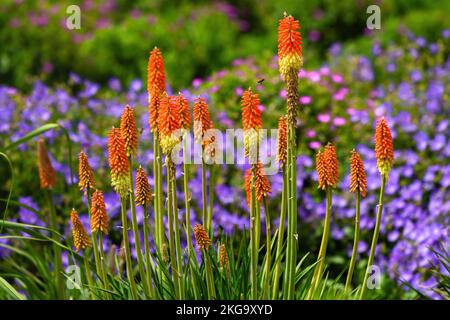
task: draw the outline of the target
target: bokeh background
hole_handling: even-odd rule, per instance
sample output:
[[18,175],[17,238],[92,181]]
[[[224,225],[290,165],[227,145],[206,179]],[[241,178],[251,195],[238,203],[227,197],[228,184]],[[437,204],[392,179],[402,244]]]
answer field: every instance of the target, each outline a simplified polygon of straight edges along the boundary
[[[4,0],[0,4],[0,150],[29,132],[48,122],[57,122],[68,130],[74,152],[84,149],[89,155],[115,227],[119,226],[118,216],[119,200],[109,186],[109,174],[106,158],[106,132],[112,125],[117,124],[124,105],[128,103],[135,108],[142,131],[138,161],[149,169],[153,158],[147,110],[146,75],[148,52],[157,45],[164,54],[169,93],[183,92],[191,101],[199,94],[207,97],[217,128],[241,128],[239,99],[244,89],[254,85],[260,94],[264,127],[275,129],[278,117],[285,111],[285,92],[278,73],[277,56],[277,22],[285,11],[299,19],[302,26],[304,68],[300,72],[300,102],[302,110],[298,187],[299,192],[300,250],[316,255],[320,241],[322,220],[324,216],[324,196],[317,191],[313,154],[330,140],[336,144],[341,165],[341,181],[335,194],[328,262],[332,278],[337,278],[345,270],[351,250],[354,201],[349,193],[348,160],[350,150],[355,148],[363,155],[368,176],[369,193],[362,203],[360,260],[355,277],[361,280],[370,242],[380,181],[374,157],[372,135],[376,118],[386,116],[393,131],[396,158],[387,189],[387,200],[376,259],[383,271],[382,287],[373,294],[379,298],[448,298],[448,270],[437,257],[436,252],[448,257],[449,242],[450,184],[449,83],[450,1],[402,0],[371,1],[361,0],[305,0],[153,1],[87,0],[77,2],[81,9],[81,30],[66,29],[67,8],[74,1],[39,1]],[[8,211],[7,219],[45,226],[44,202],[39,191],[34,143],[26,143],[7,153],[13,162],[16,178],[13,195],[14,204]],[[247,208],[242,184],[244,167],[223,165],[217,182],[214,225],[228,235],[248,227]],[[70,175],[68,146],[62,131],[48,131],[44,135],[60,178],[55,198],[62,221],[67,218],[70,203],[75,202],[81,212],[85,210],[80,196],[73,198],[77,178]],[[10,245],[24,246],[21,242],[0,238],[0,275],[13,271],[15,255],[6,247]],[[270,200],[272,215],[276,226],[281,190],[281,173],[270,177],[273,191]],[[366,7],[376,3],[381,9],[381,30],[366,29]],[[195,222],[201,205],[200,174],[192,168],[191,190],[195,204],[192,217]],[[10,184],[8,165],[1,159],[0,164],[0,198],[6,198]],[[120,236],[113,234],[107,246],[120,243]],[[180,203],[185,199],[180,186]],[[70,238],[69,226],[63,231]],[[256,86],[256,81],[263,78],[264,82]]]

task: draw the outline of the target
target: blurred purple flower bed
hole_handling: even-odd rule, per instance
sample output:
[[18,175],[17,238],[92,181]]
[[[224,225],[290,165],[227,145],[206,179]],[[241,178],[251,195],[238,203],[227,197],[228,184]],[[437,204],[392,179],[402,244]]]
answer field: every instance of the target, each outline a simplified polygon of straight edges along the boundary
[[[302,114],[297,187],[299,191],[298,209],[300,228],[300,249],[305,252],[318,250],[321,225],[325,212],[325,202],[317,189],[314,153],[331,138],[337,147],[342,168],[348,168],[348,153],[355,147],[363,156],[368,178],[368,195],[361,203],[362,241],[358,249],[365,259],[374,224],[378,190],[380,185],[372,139],[375,120],[382,115],[388,119],[394,136],[395,160],[386,191],[387,199],[381,223],[380,239],[376,255],[377,263],[389,276],[406,290],[405,282],[424,294],[436,299],[443,298],[434,290],[437,281],[430,270],[438,268],[441,273],[449,275],[447,270],[440,264],[432,250],[449,250],[450,194],[450,86],[449,31],[444,31],[440,40],[434,44],[406,32],[398,42],[385,47],[374,39],[371,54],[364,56],[335,44],[329,50],[327,63],[317,67],[303,69],[299,72]],[[67,129],[74,148],[73,156],[83,148],[90,156],[90,161],[105,195],[107,209],[115,228],[120,228],[118,197],[109,186],[106,145],[106,131],[116,123],[126,103],[134,107],[142,130],[138,163],[150,169],[153,157],[148,119],[146,86],[141,78],[125,85],[113,77],[106,88],[71,73],[69,83],[51,88],[38,80],[28,95],[12,87],[0,86],[0,146],[5,146],[47,122],[57,122]],[[266,80],[256,87],[260,94],[264,128],[276,128],[276,122],[284,107],[285,92],[279,79],[277,60],[275,56],[270,64],[252,59],[236,59],[231,66],[204,79],[193,79],[191,87],[182,91],[191,102],[199,93],[207,97],[217,128],[241,128],[239,100],[243,90],[261,78]],[[245,166],[222,165],[216,188],[213,225],[228,235],[248,227],[248,210],[242,186]],[[333,210],[330,248],[331,264],[344,268],[351,251],[354,210],[354,200],[349,191],[349,169],[341,169],[341,180],[333,198]],[[16,200],[36,210],[40,207],[40,198],[32,193],[37,187],[37,167],[34,159],[35,145],[20,145],[18,154],[10,155],[18,169],[29,175],[19,175],[17,185],[21,195]],[[55,168],[60,174],[59,190],[65,190],[72,182],[67,158],[68,148],[61,131],[48,131],[43,135],[47,140]],[[192,223],[196,223],[201,205],[201,173],[192,166],[190,188],[195,205],[192,209]],[[40,216],[23,206],[10,219],[30,224],[45,225]],[[272,185],[271,204],[272,214],[279,208],[282,178],[280,173],[269,177]],[[68,210],[68,200],[58,192],[57,205]],[[185,201],[181,187],[177,194],[181,205]],[[0,247],[0,256],[3,260],[10,252]],[[180,206],[180,222],[185,214]],[[272,216],[276,226],[278,217]]]

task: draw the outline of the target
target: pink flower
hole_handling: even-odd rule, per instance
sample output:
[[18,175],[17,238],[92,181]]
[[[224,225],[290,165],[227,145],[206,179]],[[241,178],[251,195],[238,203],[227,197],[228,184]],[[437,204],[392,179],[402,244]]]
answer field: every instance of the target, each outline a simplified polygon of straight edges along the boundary
[[321,78],[321,76],[319,72],[315,71],[312,71],[308,73],[308,78],[313,82],[319,82]]
[[346,119],[341,117],[337,117],[333,119],[333,124],[337,126],[341,126],[345,124],[346,123]]
[[311,103],[312,99],[310,96],[302,96],[299,98],[299,102],[302,104],[306,105]]
[[285,89],[283,89],[279,92],[281,93],[279,94],[282,99],[283,97],[283,99],[287,97],[287,93]]
[[327,123],[329,122],[331,117],[330,116],[329,114],[319,114],[317,117],[318,121],[322,123]]
[[309,143],[309,147],[312,149],[319,149],[321,147],[321,143],[318,141],[313,141]]
[[341,75],[337,74],[333,74],[331,77],[332,81],[336,83],[341,83],[343,81],[343,77]]
[[330,74],[330,68],[328,66],[324,66],[320,68],[320,73],[325,76],[331,75]]
[[299,78],[305,78],[307,75],[307,73],[304,69],[300,69],[300,70],[298,74]]
[[312,138],[316,136],[316,132],[313,130],[307,130],[306,135],[308,138]]

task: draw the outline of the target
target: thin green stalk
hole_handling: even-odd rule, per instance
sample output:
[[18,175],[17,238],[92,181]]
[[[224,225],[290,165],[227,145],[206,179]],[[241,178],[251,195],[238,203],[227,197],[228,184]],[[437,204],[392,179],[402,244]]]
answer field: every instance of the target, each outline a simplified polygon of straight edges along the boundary
[[156,181],[155,188],[156,202],[157,206],[158,216],[154,219],[157,219],[158,231],[157,236],[159,244],[159,248],[160,252],[165,241],[165,229],[163,221],[163,195],[162,178],[163,180],[162,173],[162,157],[161,150],[157,134],[155,134],[154,136],[155,142],[154,140],[154,145],[156,148],[156,154],[155,158],[156,164]]
[[356,263],[358,248],[360,229],[360,211],[361,193],[357,190],[356,197],[355,224],[354,237],[354,241],[351,259],[345,285],[345,291],[346,293],[350,289],[352,278],[353,273]]
[[324,229],[321,242],[317,263],[313,277],[313,281],[310,289],[310,293],[309,298],[313,299],[319,284],[322,277],[322,273],[324,268],[325,259],[329,234],[331,217],[332,199],[332,188],[327,186],[326,191],[326,213],[324,225]]
[[145,271],[143,258],[141,248],[140,240],[139,227],[137,221],[136,209],[134,189],[133,170],[133,164],[132,157],[129,157],[129,178],[130,190],[129,197],[131,209],[132,219],[132,228],[134,235],[134,239],[138,265],[139,274],[146,297],[150,297],[150,293],[147,281],[146,280],[147,276]]
[[255,206],[255,234],[256,244],[256,248],[258,251],[258,253],[260,248],[261,230],[261,203],[258,201],[256,201]]
[[214,277],[212,272],[211,265],[208,254],[207,253],[205,249],[202,249],[203,256],[205,261],[206,277],[207,283],[208,297],[211,301],[212,300],[216,299],[216,294],[214,282]]
[[151,271],[154,267],[153,258],[152,260],[149,244],[149,230],[148,213],[148,209],[145,203],[142,207],[143,213],[143,219],[144,241],[145,259],[146,275],[146,279],[148,286],[150,290],[151,298],[156,298],[156,294],[155,289],[152,283],[151,272]]
[[297,255],[297,205],[296,182],[296,152],[295,129],[295,125],[291,124],[288,127],[288,141],[287,145],[288,151],[287,159],[288,171],[287,177],[288,185],[288,217],[287,240],[287,246],[286,269],[284,285],[284,298],[289,300],[294,299],[295,287],[295,275]]
[[202,148],[202,212],[203,224],[205,227],[208,234],[209,234],[208,224],[207,205],[207,197],[206,176],[206,164],[203,157],[204,153]]
[[258,286],[257,277],[258,250],[256,239],[256,226],[255,228],[256,220],[256,206],[255,183],[255,165],[252,166],[251,188],[250,219],[250,238],[251,251],[250,249],[251,257],[251,270],[250,268],[251,276],[251,299],[256,301],[257,297]]
[[213,205],[214,201],[214,197],[215,179],[215,171],[214,164],[211,164],[209,170],[210,174],[209,179],[209,200],[208,211],[207,230],[208,230],[211,241],[213,241],[214,231],[213,233],[212,225]]
[[281,266],[281,257],[283,248],[284,236],[284,226],[286,217],[287,197],[287,178],[286,167],[284,164],[282,168],[283,180],[282,195],[281,210],[280,219],[277,238],[276,261],[274,273],[273,282],[272,299],[278,299],[278,295],[281,272],[282,271]]
[[[57,293],[58,299],[64,299],[64,282],[62,276],[63,276],[62,272],[63,272],[61,256],[61,249],[56,243],[53,245],[54,255],[54,272],[56,280],[57,289]],[[58,226],[55,208],[54,206],[52,194],[50,190],[46,192],[48,204],[50,212],[50,218],[51,228],[56,231],[59,231]],[[58,237],[56,233],[52,233],[52,237],[55,241],[59,241]]]
[[85,249],[83,253],[84,260],[84,264],[87,282],[89,287],[89,290],[91,294],[92,300],[96,300],[97,299],[96,296],[93,291],[94,287],[94,283],[92,277],[90,268],[89,253],[89,249]]
[[138,299],[138,296],[136,284],[134,277],[133,270],[131,255],[131,252],[129,244],[128,229],[128,223],[126,205],[126,200],[121,196],[121,213],[123,232],[123,243],[125,250],[126,267],[127,277],[129,281],[131,290],[132,298],[136,300]]
[[270,281],[271,259],[271,224],[267,201],[266,197],[263,198],[263,199],[265,215],[266,231],[266,252],[265,279],[263,295],[263,299],[269,299],[270,297]]
[[375,254],[376,246],[377,245],[380,226],[384,200],[385,187],[387,183],[388,178],[388,174],[386,173],[382,175],[382,181],[379,198],[379,202],[377,210],[375,229],[374,232],[370,251],[369,258],[364,278],[362,285],[360,296],[360,300],[362,300],[366,291],[367,287],[367,282],[369,275],[370,270],[372,266]]
[[191,235],[190,206],[191,199],[189,193],[189,188],[188,183],[189,177],[187,153],[187,135],[185,134],[183,138],[183,156],[184,160],[183,167],[183,181],[185,201],[186,233],[187,242],[188,246],[188,256],[190,257],[194,250],[191,239],[192,239]]
[[[101,274],[102,278],[103,286],[105,290],[109,290],[108,285],[107,272],[106,261],[104,253],[103,240],[103,235],[101,231],[98,231],[99,240],[99,253],[101,268]],[[107,300],[111,298],[109,294],[110,293],[105,292],[105,296]],[[96,237],[96,235],[93,236]]]
[[180,280],[178,272],[177,258],[175,246],[174,221],[173,205],[172,188],[172,180],[173,180],[171,172],[169,163],[170,159],[166,157],[167,178],[168,208],[167,213],[168,217],[169,239],[169,246],[170,256],[172,267],[172,277],[174,285],[176,297],[177,299],[181,299],[180,284]]
[[176,247],[177,265],[177,271],[179,282],[181,299],[185,299],[184,289],[184,285],[182,280],[183,276],[182,267],[182,253],[180,239],[179,217],[178,216],[178,207],[176,189],[176,169],[175,165],[171,162],[170,164],[171,176],[171,180],[172,196],[174,223],[175,243]]
[[154,198],[155,225],[155,235],[156,235],[154,240],[157,247],[161,250],[160,235],[160,231],[161,227],[160,222],[161,212],[159,209],[159,201],[160,197],[158,195],[159,192],[158,185],[159,176],[158,171],[158,150],[157,135],[155,132],[153,135],[153,153],[154,157],[153,166],[154,186],[156,195]]

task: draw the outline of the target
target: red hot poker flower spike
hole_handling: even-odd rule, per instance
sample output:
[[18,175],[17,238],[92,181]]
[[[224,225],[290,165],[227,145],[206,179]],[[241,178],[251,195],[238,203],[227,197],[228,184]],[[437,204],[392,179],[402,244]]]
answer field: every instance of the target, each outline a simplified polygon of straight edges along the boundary
[[299,22],[289,15],[279,21],[278,34],[278,52],[279,66],[280,72],[284,80],[290,69],[299,70],[303,63],[302,50],[301,46],[302,42],[301,36],[299,30],[300,30],[300,26]]
[[381,174],[387,174],[390,172],[394,158],[394,151],[392,135],[385,118],[381,118],[377,123],[375,133],[375,149],[378,169]]

